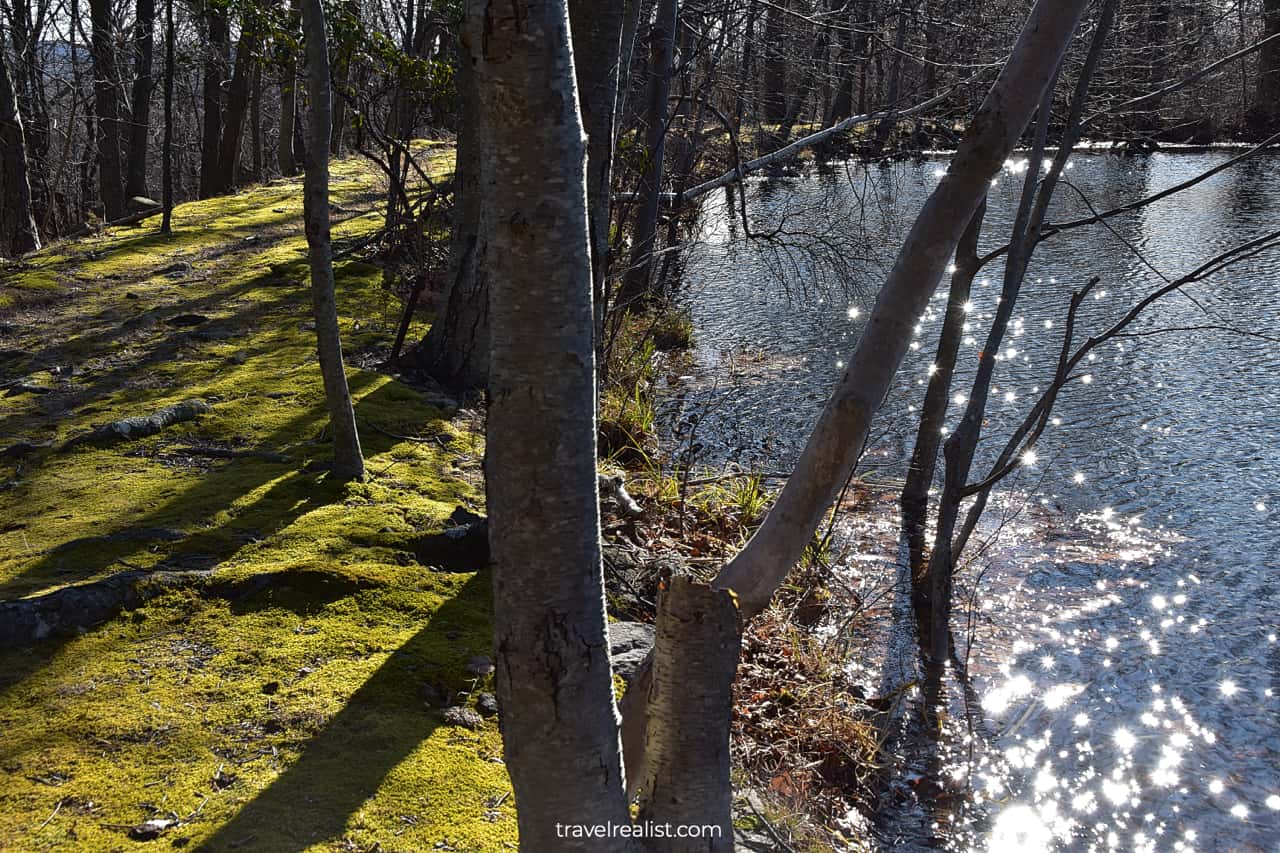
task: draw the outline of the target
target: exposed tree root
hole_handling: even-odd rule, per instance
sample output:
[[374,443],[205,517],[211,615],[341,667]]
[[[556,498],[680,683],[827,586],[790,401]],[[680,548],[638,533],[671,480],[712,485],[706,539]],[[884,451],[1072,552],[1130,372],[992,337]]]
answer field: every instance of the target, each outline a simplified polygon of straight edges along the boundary
[[171,425],[195,419],[198,415],[210,412],[212,407],[203,401],[194,399],[184,401],[165,407],[149,415],[121,419],[104,425],[91,432],[71,438],[60,449],[65,450],[81,445],[106,446],[155,434]]

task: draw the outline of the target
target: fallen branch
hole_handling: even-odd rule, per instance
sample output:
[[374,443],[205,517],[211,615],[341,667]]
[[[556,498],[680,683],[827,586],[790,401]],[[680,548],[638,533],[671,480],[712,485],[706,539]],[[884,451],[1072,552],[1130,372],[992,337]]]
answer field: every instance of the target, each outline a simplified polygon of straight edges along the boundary
[[63,239],[74,239],[86,236],[105,228],[124,226],[137,224],[152,216],[163,213],[163,205],[147,208],[118,219],[104,222],[96,226],[87,224],[73,232],[66,234]]
[[133,417],[115,421],[102,426],[93,431],[72,438],[62,445],[61,450],[67,450],[80,445],[106,446],[155,434],[168,426],[196,419],[198,415],[210,412],[212,408],[207,402],[191,399],[168,406],[149,415]]

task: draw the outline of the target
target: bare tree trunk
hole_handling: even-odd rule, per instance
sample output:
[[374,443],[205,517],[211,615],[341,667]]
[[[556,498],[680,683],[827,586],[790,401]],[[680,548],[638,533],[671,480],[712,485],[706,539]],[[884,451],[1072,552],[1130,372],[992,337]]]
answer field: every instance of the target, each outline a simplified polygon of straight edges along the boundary
[[331,127],[331,96],[323,0],[302,0],[302,15],[310,107],[309,128],[311,139],[306,160],[304,184],[304,213],[311,271],[311,289],[321,370],[334,438],[334,475],[342,479],[360,479],[364,471],[362,454],[343,360],[337,315],[330,231],[328,145]]
[[614,145],[615,108],[617,100],[620,51],[624,12],[624,0],[569,0],[575,66],[583,122],[588,140],[587,190],[588,217],[592,255],[594,323],[597,342],[602,336],[609,247],[611,182]]
[[720,833],[697,838],[658,838],[650,840],[649,849],[658,853],[703,853],[707,851],[733,851],[732,790],[730,775],[730,724],[732,716],[732,687],[739,659],[742,626],[737,606],[729,593],[676,576],[659,598],[652,682],[648,692],[647,755],[640,820],[658,824],[719,826]]
[[120,121],[121,109],[114,43],[114,16],[110,0],[90,0],[91,26],[91,53],[93,62],[96,123],[97,162],[99,177],[99,190],[105,219],[110,220],[119,218],[125,211],[124,178],[122,169]]
[[486,470],[496,630],[497,682],[506,759],[517,801],[521,848],[532,851],[622,850],[630,847],[629,839],[565,838],[558,825],[629,823],[606,632],[597,494],[594,361],[590,255],[586,206],[584,133],[578,113],[566,0],[476,1],[470,12],[482,17],[483,42],[471,45],[481,103],[485,203],[488,213],[492,341]]
[[[280,89],[280,116],[277,141],[277,159],[282,176],[292,176],[296,171],[296,165],[294,144],[296,108],[296,93],[297,77],[295,69],[295,60],[290,54],[284,58],[286,67]],[[296,27],[297,18],[298,0],[290,0],[288,20],[291,28]]]
[[972,282],[978,271],[977,248],[986,206],[984,201],[973,215],[957,247],[947,306],[932,372],[921,410],[913,453],[900,499],[902,532],[908,545],[913,583],[921,585],[928,514],[928,492],[932,485],[942,436],[941,432],[948,406],[952,380],[966,317]]
[[223,99],[221,85],[226,73],[229,32],[226,12],[218,6],[210,3],[205,11],[208,31],[203,80],[203,120],[199,196],[203,199],[217,193],[218,182],[219,151],[222,135],[222,111]]
[[264,175],[264,161],[262,131],[262,99],[264,90],[262,80],[262,65],[255,62],[252,78],[252,88],[250,112],[250,129],[252,168],[252,180],[261,181]]
[[630,69],[634,53],[635,38],[639,27],[639,19],[644,3],[640,0],[624,0],[623,27],[621,35],[619,69],[617,76],[618,86],[615,115],[626,115],[627,104],[631,87]]
[[172,213],[174,198],[173,173],[173,108],[175,45],[173,6],[174,0],[165,0],[165,16],[166,20],[165,37],[164,117],[164,123],[162,175],[162,195],[163,213],[160,233],[171,234]]
[[463,390],[485,387],[488,383],[490,330],[488,280],[488,243],[485,224],[486,186],[482,156],[485,130],[475,71],[482,34],[472,29],[480,20],[479,15],[466,15],[462,25],[457,82],[462,107],[457,138],[454,185],[455,203],[451,235],[449,267],[449,286],[430,329],[416,355],[430,374],[447,387]]
[[210,190],[211,194],[219,194],[232,191],[237,183],[240,164],[240,153],[252,77],[258,38],[256,24],[248,14],[242,17],[242,34],[237,44],[233,73],[228,89],[223,130],[218,152],[217,169]]
[[155,8],[154,0],[137,0],[134,34],[135,64],[135,77],[132,90],[132,123],[130,128],[125,192],[127,197],[144,197],[148,195],[147,182],[147,158],[150,127],[150,104],[154,81],[152,76]]
[[909,18],[915,15],[915,2],[899,2],[896,25],[894,51],[890,68],[885,106],[888,113],[877,126],[872,143],[871,156],[879,156],[883,151],[897,123],[901,88],[902,66],[905,49],[906,34],[909,28]]
[[655,249],[662,185],[669,98],[673,71],[675,34],[678,17],[678,0],[659,0],[655,19],[650,32],[650,57],[645,119],[645,168],[640,188],[641,201],[633,229],[630,263],[617,299],[621,306],[639,306],[651,297],[653,253]]
[[953,535],[979,442],[996,362],[1056,186],[1079,136],[1083,111],[1091,81],[1112,23],[1118,0],[1104,0],[1090,49],[1075,86],[1065,132],[1048,173],[1040,178],[1051,114],[1052,92],[1048,89],[1043,96],[1034,144],[1012,233],[999,302],[977,368],[963,416],[956,429],[944,444],[945,475],[937,513],[937,526],[929,560],[927,602],[919,621],[929,621],[929,636],[920,640],[927,650],[926,699],[929,708],[937,707],[942,672],[950,652],[950,619],[952,579],[959,552]]
[[788,103],[787,74],[788,57],[786,52],[785,25],[788,4],[785,0],[780,3],[770,5],[763,33],[763,75],[760,99],[764,124],[780,125],[786,116]]
[[4,159],[0,167],[0,202],[5,208],[0,214],[0,253],[20,254],[40,248],[39,234],[33,213],[26,140],[22,118],[3,48],[0,46],[0,158]]
[[[1275,39],[1263,46],[1259,54],[1257,86],[1255,104],[1246,117],[1251,129],[1259,138],[1267,136],[1280,130],[1280,39]],[[1280,0],[1262,0],[1263,38],[1280,35]]]

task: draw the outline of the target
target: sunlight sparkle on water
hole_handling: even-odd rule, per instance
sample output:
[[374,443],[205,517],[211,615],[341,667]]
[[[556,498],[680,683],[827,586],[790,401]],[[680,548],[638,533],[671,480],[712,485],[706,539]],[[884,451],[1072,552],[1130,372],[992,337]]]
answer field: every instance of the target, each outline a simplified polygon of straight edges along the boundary
[[1113,738],[1117,746],[1121,749],[1127,752],[1133,749],[1137,742],[1136,737],[1124,727],[1114,731]]
[[1038,460],[1038,455],[1034,449],[1027,449],[1022,455],[1021,460],[1024,465],[1031,466],[1035,465]]
[[855,306],[848,308],[847,315],[849,319],[857,319],[860,315],[860,309]]
[[1236,683],[1230,679],[1224,679],[1219,685],[1219,690],[1224,696],[1229,698],[1237,693],[1239,689]]
[[1002,811],[996,820],[989,840],[988,849],[992,853],[1005,853],[1005,851],[1048,851],[1053,849],[1054,835],[1052,828],[1044,821],[1036,810],[1027,805],[1014,805]]
[[1077,484],[1081,484],[1085,482],[1086,476],[1081,472],[1076,472],[1073,476],[1073,482]]

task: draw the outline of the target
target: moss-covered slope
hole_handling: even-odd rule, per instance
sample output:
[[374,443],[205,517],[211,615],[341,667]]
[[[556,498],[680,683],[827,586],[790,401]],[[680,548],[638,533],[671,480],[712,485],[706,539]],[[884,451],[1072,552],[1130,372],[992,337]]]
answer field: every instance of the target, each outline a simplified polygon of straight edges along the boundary
[[[139,569],[205,569],[247,592],[219,597],[180,587],[81,635],[0,654],[0,850],[117,850],[151,846],[220,850],[498,850],[514,844],[515,823],[495,725],[472,730],[446,724],[418,695],[424,684],[466,694],[485,688],[465,665],[492,645],[486,577],[430,571],[411,556],[416,540],[440,529],[454,506],[477,504],[480,437],[402,383],[354,366],[349,373],[370,472],[366,483],[337,485],[323,473],[330,449],[310,316],[299,182],[281,181],[230,197],[184,205],[175,211],[173,237],[156,236],[153,222],[59,245],[0,272],[0,378],[50,390],[0,396],[0,451],[24,441],[40,449],[0,460],[0,600],[14,600]],[[379,268],[340,261],[336,276],[349,360],[357,366],[393,335],[398,303],[383,288]],[[105,448],[58,446],[103,423],[195,398],[211,404],[211,412],[150,437]],[[361,162],[334,164],[335,240],[355,241],[378,227],[376,182]],[[152,841],[134,840],[129,830],[149,819],[180,821]],[[449,169],[450,152],[442,148],[430,158],[438,171]]]

